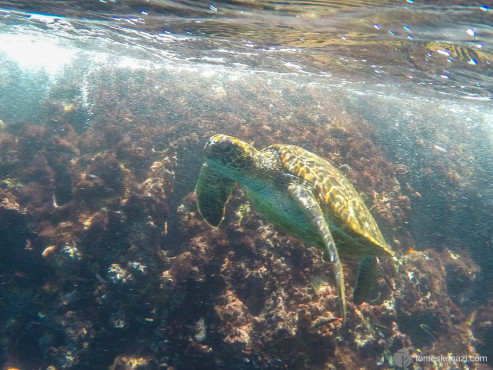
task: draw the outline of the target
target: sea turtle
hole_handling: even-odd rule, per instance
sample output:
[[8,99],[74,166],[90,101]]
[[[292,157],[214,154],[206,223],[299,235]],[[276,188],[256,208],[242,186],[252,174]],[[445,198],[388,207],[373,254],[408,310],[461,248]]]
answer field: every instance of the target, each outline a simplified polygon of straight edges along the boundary
[[231,136],[218,134],[211,137],[204,148],[205,162],[202,167],[195,190],[199,213],[212,227],[218,227],[224,218],[225,207],[235,183],[239,183],[252,206],[269,221],[309,245],[322,250],[324,259],[332,264],[340,302],[342,321],[346,321],[344,278],[339,257],[364,257],[361,262],[352,301],[358,304],[362,303],[373,286],[377,278],[376,257],[383,255],[392,256],[393,252],[385,241],[375,221],[356,190],[340,171],[327,161],[312,153],[297,146],[276,144],[259,151],[249,144]]

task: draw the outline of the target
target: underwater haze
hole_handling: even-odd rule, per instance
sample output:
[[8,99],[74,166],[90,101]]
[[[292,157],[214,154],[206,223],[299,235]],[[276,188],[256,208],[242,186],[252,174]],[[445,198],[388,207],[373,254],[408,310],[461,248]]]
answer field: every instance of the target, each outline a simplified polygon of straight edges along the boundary
[[[107,0],[91,1],[0,1],[0,363],[4,369],[178,369],[388,369],[409,367],[417,369],[493,369],[493,64],[493,3],[455,0],[247,1]],[[262,149],[274,144],[297,145],[329,161],[354,185],[395,256],[378,258],[378,280],[363,304],[352,303],[352,294],[358,275],[359,258],[342,259],[346,289],[347,321],[343,324],[331,263],[323,260],[321,251],[297,239],[293,230],[280,229],[258,213],[238,184],[232,190],[221,226],[214,228],[201,217],[194,190],[204,161],[203,148],[213,134],[228,134]]]

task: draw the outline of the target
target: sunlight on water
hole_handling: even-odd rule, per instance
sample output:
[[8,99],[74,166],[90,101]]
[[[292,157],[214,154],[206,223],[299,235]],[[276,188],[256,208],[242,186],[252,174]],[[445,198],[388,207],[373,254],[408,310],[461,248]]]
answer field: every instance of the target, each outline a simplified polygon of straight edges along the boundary
[[0,33],[0,53],[5,53],[9,58],[18,63],[21,68],[32,69],[42,69],[51,74],[55,73],[65,66],[72,62],[75,56],[76,51],[60,45],[50,37],[46,37],[41,35],[3,34]]
[[[48,16],[35,13],[4,12],[4,21],[19,24],[14,28],[25,26],[72,40],[85,50],[102,48],[117,53],[119,47],[136,57],[159,63],[176,60],[226,66],[241,66],[251,70],[317,74],[323,76],[329,74],[354,82],[363,81],[378,83],[407,83],[411,79],[414,86],[424,85],[447,94],[457,94],[468,98],[491,99],[493,83],[492,70],[493,56],[492,47],[493,31],[491,25],[485,23],[490,10],[476,6],[454,8],[448,12],[439,8],[407,2],[398,6],[386,1],[380,1],[371,6],[365,2],[355,1],[342,5],[338,2],[324,1],[299,4],[295,2],[270,2],[225,4],[218,2],[213,4],[215,11],[195,3],[157,2],[152,6],[137,2],[132,5],[116,2],[101,3],[102,11],[93,15],[97,19],[106,19],[104,10],[115,9],[106,22],[85,22],[76,18]],[[190,17],[171,16],[163,22],[160,12],[190,12]],[[132,14],[132,6],[136,7],[138,15]],[[64,9],[69,15],[76,8]],[[54,68],[62,62],[55,58]]]

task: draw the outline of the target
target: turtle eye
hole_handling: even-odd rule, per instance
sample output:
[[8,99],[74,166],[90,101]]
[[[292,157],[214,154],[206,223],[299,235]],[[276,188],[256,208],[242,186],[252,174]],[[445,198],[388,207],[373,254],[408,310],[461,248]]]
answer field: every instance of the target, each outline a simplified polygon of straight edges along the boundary
[[217,160],[221,163],[225,165],[230,165],[241,155],[241,151],[239,147],[234,146],[227,142],[216,142],[206,146],[206,150],[209,152],[209,156]]
[[254,166],[254,154],[255,150],[246,143],[244,143],[232,137],[226,136],[216,135],[210,138],[204,149],[205,157],[215,162],[220,165],[235,171],[243,171]]
[[231,163],[231,166],[237,169],[244,170],[253,167],[254,163],[252,156],[248,155],[245,154],[247,153],[242,153],[242,155],[235,157]]
[[234,145],[225,145],[221,148],[217,148],[218,157],[222,155],[222,160],[223,164],[227,165],[233,168],[241,170],[249,168],[253,165],[253,160],[250,154],[242,148],[238,146]]

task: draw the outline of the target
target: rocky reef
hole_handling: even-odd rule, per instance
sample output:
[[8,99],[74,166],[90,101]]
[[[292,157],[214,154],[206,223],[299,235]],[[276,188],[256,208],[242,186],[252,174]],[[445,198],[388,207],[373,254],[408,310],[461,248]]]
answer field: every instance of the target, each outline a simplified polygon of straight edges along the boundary
[[[90,114],[79,114],[84,108],[80,101],[53,97],[45,102],[43,125],[17,121],[0,123],[0,360],[6,369],[235,369],[328,369],[393,368],[393,354],[403,347],[415,355],[493,356],[491,291],[484,287],[484,263],[473,254],[485,249],[492,223],[485,217],[471,243],[453,233],[447,238],[440,220],[426,228],[413,220],[426,214],[426,206],[449,211],[443,218],[457,220],[468,215],[459,195],[475,194],[477,174],[485,170],[474,165],[472,148],[463,148],[462,156],[453,155],[416,164],[394,160],[391,144],[383,144],[388,134],[350,106],[344,92],[335,97],[312,85],[276,80],[266,85],[252,84],[247,79],[194,81],[188,71],[178,78],[148,72],[122,75],[106,70],[99,77],[106,82],[96,93]],[[193,189],[202,162],[201,148],[212,133],[234,134],[261,147],[277,142],[297,144],[331,160],[355,184],[397,255],[396,260],[380,259],[380,280],[368,303],[356,306],[349,303],[347,326],[340,326],[337,295],[327,264],[322,261],[320,252],[275,229],[252,210],[237,187],[227,207],[225,222],[217,229],[210,228],[198,214]],[[415,368],[476,368],[476,362],[465,363],[415,363]],[[358,261],[343,261],[348,293],[354,286]],[[434,228],[443,232],[430,245],[423,241]],[[422,151],[440,151],[424,141],[418,145]],[[59,97],[72,86],[58,86]],[[492,209],[474,209],[484,215]],[[451,185],[461,183],[460,193]],[[426,178],[425,187],[417,179]]]

